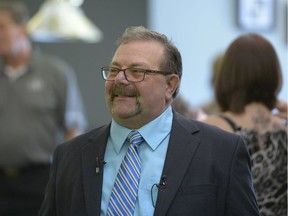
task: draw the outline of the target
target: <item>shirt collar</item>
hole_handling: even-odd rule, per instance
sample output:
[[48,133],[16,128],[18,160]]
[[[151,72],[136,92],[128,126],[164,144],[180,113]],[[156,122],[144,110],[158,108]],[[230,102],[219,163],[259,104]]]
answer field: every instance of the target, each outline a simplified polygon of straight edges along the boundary
[[[160,144],[167,136],[170,133],[172,125],[173,114],[171,106],[169,106],[162,114],[152,121],[137,130],[142,136],[151,149],[155,150]],[[129,129],[120,125],[114,120],[112,119],[111,127],[110,131],[110,135],[112,142],[112,144],[116,152],[119,153],[122,147],[125,142],[128,135],[131,131],[131,129]],[[163,127],[159,127],[159,125],[163,125]]]
[[15,80],[24,75],[27,71],[27,65],[25,64],[26,65],[21,65],[15,68],[12,67],[8,65],[5,66],[4,71],[5,74],[9,79],[14,80]]

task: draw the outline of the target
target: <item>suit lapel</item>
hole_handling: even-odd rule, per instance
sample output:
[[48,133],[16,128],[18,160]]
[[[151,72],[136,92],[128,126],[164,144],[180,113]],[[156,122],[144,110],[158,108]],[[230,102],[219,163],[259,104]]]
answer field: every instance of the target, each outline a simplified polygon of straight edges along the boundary
[[[189,129],[188,126],[188,121],[179,116],[177,113],[174,113],[174,118],[168,148],[164,166],[162,174],[167,176],[166,182],[167,184],[165,189],[158,189],[158,196],[154,214],[158,216],[165,215],[169,207],[179,188],[194,155],[196,151],[199,144],[199,139],[195,136],[192,135],[199,130],[198,128],[189,122]],[[187,127],[184,126],[187,122]]]
[[[110,125],[104,127],[99,130],[89,138],[89,143],[82,148],[82,175],[84,191],[85,202],[88,216],[100,215],[101,205],[102,188],[103,172],[103,160],[107,141],[109,133]],[[99,169],[99,173],[96,173],[96,167],[100,168]],[[96,161],[96,156],[97,158],[98,161]]]

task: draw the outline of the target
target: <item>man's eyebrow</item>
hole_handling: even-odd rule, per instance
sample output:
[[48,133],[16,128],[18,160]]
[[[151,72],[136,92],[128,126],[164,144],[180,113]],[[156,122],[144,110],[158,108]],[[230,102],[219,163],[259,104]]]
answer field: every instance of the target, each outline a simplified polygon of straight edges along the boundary
[[[137,63],[132,63],[127,66],[127,68],[145,68],[149,69],[149,67],[147,63],[141,62],[135,62]],[[117,67],[121,67],[121,64],[120,64],[116,62],[113,62],[109,65],[112,66]]]

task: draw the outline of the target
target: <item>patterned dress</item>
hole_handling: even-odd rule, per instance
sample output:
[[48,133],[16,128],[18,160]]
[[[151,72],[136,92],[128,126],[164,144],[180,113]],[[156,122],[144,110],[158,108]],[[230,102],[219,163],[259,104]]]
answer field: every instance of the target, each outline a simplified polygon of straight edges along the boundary
[[236,133],[242,136],[245,140],[251,157],[252,165],[252,172],[254,183],[254,188],[259,206],[260,216],[287,216],[287,131],[283,130],[279,130],[262,134],[252,130],[242,129],[225,116],[224,118],[232,127]]

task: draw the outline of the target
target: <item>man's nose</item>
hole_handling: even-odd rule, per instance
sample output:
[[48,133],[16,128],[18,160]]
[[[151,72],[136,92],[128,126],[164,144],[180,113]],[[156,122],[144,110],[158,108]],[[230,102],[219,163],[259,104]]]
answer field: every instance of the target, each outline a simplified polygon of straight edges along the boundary
[[115,82],[117,83],[121,83],[126,82],[124,83],[129,83],[129,82],[126,78],[124,71],[119,71],[115,78]]

